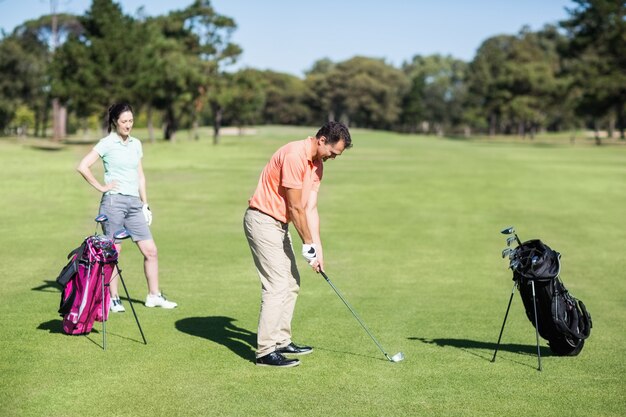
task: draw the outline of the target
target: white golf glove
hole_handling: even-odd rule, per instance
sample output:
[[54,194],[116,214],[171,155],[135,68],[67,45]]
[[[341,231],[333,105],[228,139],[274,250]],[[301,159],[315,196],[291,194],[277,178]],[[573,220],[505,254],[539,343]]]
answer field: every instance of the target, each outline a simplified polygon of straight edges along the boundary
[[316,245],[314,243],[310,244],[303,244],[302,250],[302,254],[310,265],[313,265],[317,259]]
[[142,207],[142,212],[146,221],[148,225],[151,225],[152,221],[152,214],[150,209],[147,203],[144,203]]

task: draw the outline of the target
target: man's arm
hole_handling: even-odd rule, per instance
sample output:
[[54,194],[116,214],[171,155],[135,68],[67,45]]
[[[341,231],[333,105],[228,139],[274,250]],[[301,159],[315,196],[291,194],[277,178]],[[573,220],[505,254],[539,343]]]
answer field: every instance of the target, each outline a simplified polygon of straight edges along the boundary
[[[315,214],[312,219],[307,218],[311,214],[308,209],[308,202],[305,208],[302,203],[302,191],[299,189],[292,189],[286,188],[287,206],[290,216],[299,235],[303,242],[303,254],[310,264],[313,269],[317,272],[322,270],[320,253],[316,246],[316,241],[313,236],[318,236],[317,240],[319,241],[319,232],[312,234],[312,230],[318,230],[319,226],[319,221],[316,208],[314,209]],[[315,258],[311,261],[311,249],[313,251]],[[314,227],[311,229],[311,221],[313,221]],[[312,249],[307,245],[314,245]]]
[[317,272],[324,271],[323,265],[324,266],[322,245],[320,231],[320,225],[319,216],[317,208],[318,192],[312,191],[309,197],[306,208],[306,216],[310,233],[313,241],[316,245],[317,259],[318,263],[317,268],[313,267]]
[[301,239],[304,244],[310,244],[314,243],[311,234],[304,205],[302,203],[302,189],[286,188],[287,208],[290,217]]

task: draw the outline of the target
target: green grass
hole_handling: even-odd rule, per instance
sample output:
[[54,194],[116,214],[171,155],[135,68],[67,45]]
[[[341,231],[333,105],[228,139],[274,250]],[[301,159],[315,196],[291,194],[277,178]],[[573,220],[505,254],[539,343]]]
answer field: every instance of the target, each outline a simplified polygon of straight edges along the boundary
[[[388,363],[324,280],[301,265],[302,287],[294,321],[295,342],[311,344],[317,350],[294,369],[268,369],[252,365],[260,289],[240,222],[263,165],[279,145],[315,132],[311,129],[260,127],[256,136],[224,137],[220,146],[212,146],[209,139],[143,145],[149,197],[154,216],[153,231],[159,250],[162,290],[181,306],[173,312],[136,306],[149,345],[143,345],[131,312],[112,316],[107,325],[107,350],[103,352],[100,323],[89,337],[71,337],[61,334],[57,307],[60,293],[53,283],[68,252],[93,231],[99,196],[73,169],[90,146],[71,146],[52,152],[0,141],[2,213],[0,217],[0,280],[0,416],[496,416],[626,416],[626,305],[624,212],[626,205],[626,148],[533,143],[449,140],[353,130],[354,148],[327,164],[319,202],[327,272],[389,353],[405,352],[405,362]],[[499,257],[505,238],[498,230],[514,223],[522,239],[540,238],[563,254],[562,278],[570,291],[587,304],[595,325],[582,354],[573,358],[553,357],[542,340],[543,372],[536,371],[535,333],[516,294],[496,363],[490,361],[513,283],[505,261]],[[132,298],[142,300],[146,292],[140,256],[132,244],[126,243],[120,262]]]

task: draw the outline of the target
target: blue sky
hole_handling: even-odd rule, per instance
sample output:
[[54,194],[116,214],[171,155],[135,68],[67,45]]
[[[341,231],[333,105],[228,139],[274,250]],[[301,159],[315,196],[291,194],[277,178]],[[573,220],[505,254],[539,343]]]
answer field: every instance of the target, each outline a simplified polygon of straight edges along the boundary
[[[397,66],[417,55],[444,54],[468,61],[474,57],[476,50],[485,39],[498,34],[517,34],[524,24],[536,31],[548,23],[555,23],[568,17],[565,7],[574,8],[575,2],[563,0],[335,0],[290,1],[286,0],[213,0],[212,3],[217,12],[234,18],[238,26],[232,40],[241,46],[244,52],[236,67],[250,67],[285,72],[300,76],[318,59],[328,58],[337,63],[357,55],[386,59],[389,64]],[[9,32],[24,21],[50,13],[50,0],[0,0],[0,29]],[[122,10],[132,16],[142,5],[148,15],[164,14],[191,4],[192,0],[121,0]],[[56,0],[59,12],[82,14],[91,4],[91,0]]]

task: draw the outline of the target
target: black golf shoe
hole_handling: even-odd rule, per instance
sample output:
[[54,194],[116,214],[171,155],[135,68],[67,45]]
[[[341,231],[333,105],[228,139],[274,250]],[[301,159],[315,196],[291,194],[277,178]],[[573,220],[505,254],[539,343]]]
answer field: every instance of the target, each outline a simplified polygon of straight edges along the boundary
[[289,359],[285,358],[282,354],[277,351],[271,353],[262,357],[256,359],[256,365],[263,366],[287,367],[291,367],[298,366],[301,362],[297,359]]
[[298,346],[293,343],[293,342],[288,345],[281,348],[279,348],[275,351],[283,354],[296,355],[305,355],[313,352],[313,348],[309,346]]

